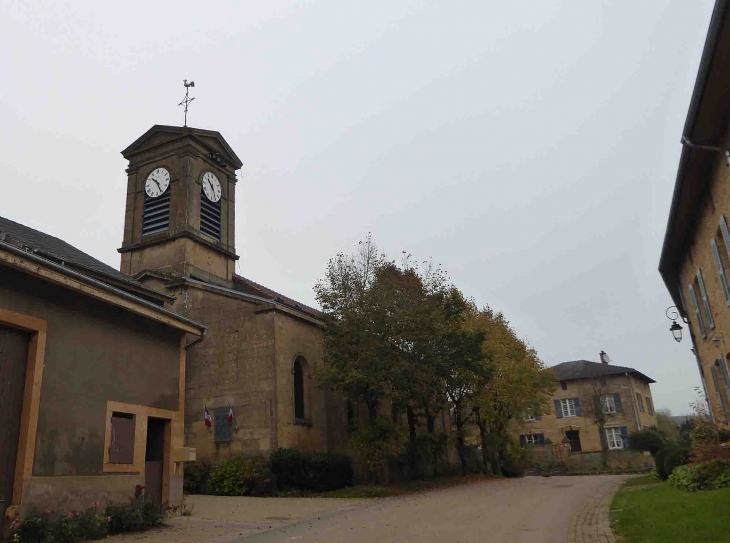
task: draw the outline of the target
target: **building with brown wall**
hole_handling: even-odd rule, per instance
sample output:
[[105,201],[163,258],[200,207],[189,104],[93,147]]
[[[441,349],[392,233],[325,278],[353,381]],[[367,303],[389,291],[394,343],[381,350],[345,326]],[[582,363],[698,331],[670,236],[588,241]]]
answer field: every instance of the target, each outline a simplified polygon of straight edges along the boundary
[[718,426],[727,428],[730,405],[730,233],[727,226],[730,219],[730,135],[728,123],[730,116],[730,18],[727,1],[717,0],[714,10],[682,136],[683,145],[659,267],[660,272],[668,290],[684,321],[689,324],[689,335],[711,413]]
[[[343,402],[316,384],[314,369],[323,364],[323,326],[319,312],[236,273],[235,224],[237,171],[242,163],[219,132],[192,128],[155,125],[121,153],[129,162],[124,236],[121,248],[121,271],[169,297],[168,308],[207,326],[206,341],[190,349],[188,356],[185,429],[187,444],[197,449],[198,459],[214,461],[237,454],[262,455],[282,446],[317,451],[337,450],[346,438],[347,411]],[[206,408],[213,419],[210,427],[205,424]],[[233,422],[227,421],[230,410],[234,415]]]
[[579,360],[559,364],[550,368],[555,376],[556,383],[549,408],[541,414],[527,414],[523,421],[516,421],[514,430],[523,445],[563,444],[573,452],[596,452],[602,450],[602,440],[593,410],[599,403],[605,416],[605,443],[609,451],[627,448],[626,438],[630,433],[656,424],[656,416],[650,386],[655,381],[635,369],[611,364]]
[[124,501],[134,494],[136,484],[145,486],[148,495],[159,502],[179,503],[182,496],[182,462],[195,459],[194,451],[184,446],[184,395],[186,348],[204,335],[205,327],[161,307],[167,298],[58,239],[0,217],[0,507],[8,510],[86,508],[94,501]]

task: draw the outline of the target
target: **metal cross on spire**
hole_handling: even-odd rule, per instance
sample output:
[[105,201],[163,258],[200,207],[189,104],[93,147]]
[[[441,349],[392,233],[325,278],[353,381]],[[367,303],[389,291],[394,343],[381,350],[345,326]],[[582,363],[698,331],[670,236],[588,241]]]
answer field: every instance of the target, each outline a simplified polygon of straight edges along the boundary
[[186,88],[186,92],[184,100],[179,103],[178,106],[184,105],[184,126],[187,127],[187,121],[188,105],[196,98],[189,98],[189,89],[196,86],[193,80],[189,83],[184,79],[184,87]]

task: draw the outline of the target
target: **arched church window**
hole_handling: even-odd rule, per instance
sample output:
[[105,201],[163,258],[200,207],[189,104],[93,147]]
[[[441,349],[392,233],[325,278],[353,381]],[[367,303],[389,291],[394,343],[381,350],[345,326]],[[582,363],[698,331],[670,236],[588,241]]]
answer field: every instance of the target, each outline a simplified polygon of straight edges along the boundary
[[304,420],[306,415],[305,406],[305,370],[306,362],[303,357],[299,357],[295,360],[293,369],[294,383],[294,415],[296,420]]

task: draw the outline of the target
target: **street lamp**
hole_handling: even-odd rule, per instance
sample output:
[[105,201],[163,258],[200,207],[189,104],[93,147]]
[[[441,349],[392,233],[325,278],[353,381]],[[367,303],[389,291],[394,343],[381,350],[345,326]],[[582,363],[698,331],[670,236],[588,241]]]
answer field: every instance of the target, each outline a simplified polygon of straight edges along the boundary
[[672,334],[676,342],[681,342],[682,338],[682,331],[683,327],[677,323],[676,319],[680,317],[679,313],[676,306],[671,306],[667,308],[665,314],[668,319],[674,321],[669,329]]

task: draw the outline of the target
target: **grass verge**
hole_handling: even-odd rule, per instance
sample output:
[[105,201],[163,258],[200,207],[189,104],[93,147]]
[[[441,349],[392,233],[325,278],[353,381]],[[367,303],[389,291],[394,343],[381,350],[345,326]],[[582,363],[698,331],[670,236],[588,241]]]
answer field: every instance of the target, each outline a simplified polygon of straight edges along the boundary
[[730,488],[721,490],[697,492],[687,492],[676,489],[664,483],[659,485],[628,490],[629,487],[656,482],[656,478],[644,483],[635,482],[645,477],[628,480],[612,500],[610,516],[612,528],[622,539],[624,543],[730,543]]

